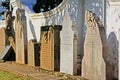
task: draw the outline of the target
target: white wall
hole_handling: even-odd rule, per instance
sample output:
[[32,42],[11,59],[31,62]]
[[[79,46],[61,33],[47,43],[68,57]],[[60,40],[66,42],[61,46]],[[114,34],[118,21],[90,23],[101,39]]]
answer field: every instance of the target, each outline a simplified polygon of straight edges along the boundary
[[[32,13],[29,8],[29,7],[25,5],[21,7],[26,10],[25,11],[27,22],[27,30],[28,42],[31,39],[37,39],[38,42],[40,39],[40,30],[41,26],[50,25],[61,25],[66,12],[69,12],[72,19],[72,20],[76,22],[76,26],[78,33],[78,50],[79,54],[83,54],[83,46],[84,38],[83,33],[85,33],[84,24],[84,15],[85,9],[88,9],[94,12],[98,15],[99,15],[99,16],[102,21],[103,17],[103,0],[84,0],[86,1],[82,0],[63,0],[63,2],[57,7],[50,11],[42,13]],[[19,0],[11,0],[11,2],[14,8],[13,11],[13,15],[15,15],[16,11],[17,7],[18,9],[18,4],[14,2],[16,2]],[[26,1],[22,0],[24,4],[25,3],[29,0]],[[33,4],[35,4],[35,1],[31,2]]]
[[32,39],[33,38],[37,39],[38,42],[40,39],[40,27],[46,25],[61,25],[63,21],[64,15],[65,17],[66,12],[69,12],[70,15],[72,20],[76,22],[76,27],[78,31],[78,50],[79,54],[83,54],[83,33],[84,17],[84,4],[83,0],[64,0],[58,7],[50,11],[43,13],[34,14],[34,13],[31,14],[26,12],[27,20],[28,24],[27,22],[28,34],[28,40]]

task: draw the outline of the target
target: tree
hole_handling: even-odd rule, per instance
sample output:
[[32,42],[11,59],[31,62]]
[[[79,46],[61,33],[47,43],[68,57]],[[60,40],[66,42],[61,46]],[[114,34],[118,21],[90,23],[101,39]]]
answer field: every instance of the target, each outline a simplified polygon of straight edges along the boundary
[[36,4],[33,6],[33,9],[36,13],[48,11],[54,8],[60,4],[63,0],[37,0]]
[[8,10],[9,10],[9,8],[10,0],[1,0],[0,5],[1,7],[0,16],[3,20],[2,16],[3,16],[5,11]]

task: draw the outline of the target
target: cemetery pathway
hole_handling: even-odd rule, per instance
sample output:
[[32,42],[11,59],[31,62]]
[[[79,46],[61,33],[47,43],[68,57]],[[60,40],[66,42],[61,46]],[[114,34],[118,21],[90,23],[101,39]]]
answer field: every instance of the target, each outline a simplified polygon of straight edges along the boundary
[[6,62],[4,63],[0,63],[0,70],[8,71],[9,72],[20,75],[25,76],[33,77],[34,78],[37,80],[60,80],[59,77],[58,77],[54,75],[49,75],[51,74],[48,75],[47,73],[41,72],[31,68],[30,70],[30,67],[26,65],[27,66],[20,64],[18,64],[14,62]]

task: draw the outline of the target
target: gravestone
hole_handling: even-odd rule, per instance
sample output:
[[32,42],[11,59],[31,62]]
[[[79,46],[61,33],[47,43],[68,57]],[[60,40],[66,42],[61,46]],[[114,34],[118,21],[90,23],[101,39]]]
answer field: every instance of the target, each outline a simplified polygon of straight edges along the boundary
[[17,14],[16,19],[16,23],[15,28],[16,28],[15,32],[15,36],[16,40],[15,38],[16,42],[16,62],[24,64],[27,63],[26,56],[27,56],[26,53],[26,45],[25,41],[26,43],[25,39],[26,41],[25,37],[26,39],[25,32],[25,27],[27,26],[24,26],[23,21],[23,16],[21,8],[20,10],[19,8],[16,12],[16,16]]
[[12,12],[11,11],[7,11],[5,12],[5,16],[6,28],[6,32],[10,45],[12,45],[12,46],[14,50],[15,51],[16,51],[15,48],[15,33],[13,27],[14,16],[12,16]]
[[4,27],[3,26],[0,30],[0,55],[2,53],[5,48],[7,44],[7,37],[5,31],[6,31]]
[[77,32],[75,28],[75,24],[71,19],[69,13],[66,13],[66,14],[63,21],[62,26],[63,28],[60,35],[61,39],[61,44],[60,53],[61,51],[60,55],[61,53],[60,58],[60,72],[61,72],[73,75],[76,74],[77,74],[77,36],[78,38]]
[[[114,64],[113,66],[114,62],[113,64],[114,61],[113,58],[114,57],[109,54],[110,49],[108,48],[108,44],[106,34],[105,29],[101,24],[99,28],[99,29],[101,37],[103,50],[103,57],[106,64],[106,80],[112,80],[113,78],[113,68]],[[111,38],[111,40],[112,40],[112,39]]]
[[99,30],[98,19],[91,11],[86,11],[85,16],[86,14],[85,18],[86,16],[86,22],[87,28],[85,40],[84,47],[84,56],[82,62],[82,76],[90,80],[106,80],[106,67],[103,57],[103,47],[101,38]]
[[39,66],[40,64],[40,59],[39,46],[39,42],[38,44],[36,40],[30,40],[28,44],[28,65],[33,66]]
[[41,27],[41,40],[40,45],[41,43],[40,50],[40,64],[41,68],[48,70],[57,71],[61,70],[60,69],[60,31],[62,27],[59,25],[56,25],[52,26],[45,26]]

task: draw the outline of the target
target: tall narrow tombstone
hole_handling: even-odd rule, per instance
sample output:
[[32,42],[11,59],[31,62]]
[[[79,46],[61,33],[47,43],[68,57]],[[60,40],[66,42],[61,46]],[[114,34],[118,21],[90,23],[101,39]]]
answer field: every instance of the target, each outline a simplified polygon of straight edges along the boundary
[[103,50],[101,38],[99,30],[99,26],[97,22],[97,18],[95,16],[91,11],[86,11],[85,15],[86,19],[87,28],[85,40],[84,47],[84,56],[82,62],[82,76],[90,80],[106,80],[106,67],[103,57]]
[[61,54],[60,59],[60,72],[61,72],[73,75],[76,74],[77,74],[77,35],[78,37],[77,32],[75,28],[75,24],[71,19],[69,13],[67,13],[64,18],[62,25],[63,28],[60,35],[61,39],[61,46],[60,50]]
[[30,40],[28,44],[28,50],[27,48],[28,52],[28,65],[33,66],[39,66],[40,64],[40,59],[39,46],[39,42],[38,44],[36,40]]
[[6,11],[4,15],[5,15],[6,28],[6,32],[10,45],[12,45],[12,46],[14,50],[15,51],[16,51],[15,48],[15,33],[13,28],[13,24],[14,16],[12,16],[12,12],[10,11]]
[[0,30],[0,55],[2,53],[5,48],[7,44],[7,37],[5,32],[6,30],[3,26]]
[[16,25],[15,29],[16,27],[15,32],[15,36],[16,40],[15,38],[16,42],[16,62],[24,64],[26,63],[26,47],[25,43],[26,45],[25,41],[25,37],[26,39],[25,34],[25,27],[22,21],[23,20],[23,16],[21,8],[20,10],[19,8],[16,12],[16,16],[17,14],[16,19]]
[[41,40],[40,45],[41,43],[40,50],[40,64],[41,68],[54,71],[59,71],[60,69],[60,31],[62,27],[59,25],[55,25],[53,26],[45,26],[41,27]]

